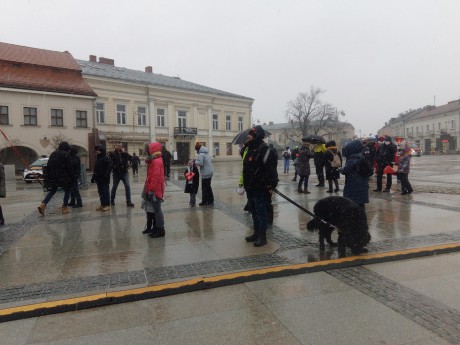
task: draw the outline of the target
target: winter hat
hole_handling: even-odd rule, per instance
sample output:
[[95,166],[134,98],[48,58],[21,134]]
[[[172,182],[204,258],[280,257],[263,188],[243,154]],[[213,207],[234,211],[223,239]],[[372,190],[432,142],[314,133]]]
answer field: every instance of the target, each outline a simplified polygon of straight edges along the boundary
[[391,143],[392,142],[392,138],[391,137],[387,135],[387,137],[386,135],[384,141],[389,141]]
[[333,140],[329,141],[326,143],[326,148],[336,146],[336,142]]

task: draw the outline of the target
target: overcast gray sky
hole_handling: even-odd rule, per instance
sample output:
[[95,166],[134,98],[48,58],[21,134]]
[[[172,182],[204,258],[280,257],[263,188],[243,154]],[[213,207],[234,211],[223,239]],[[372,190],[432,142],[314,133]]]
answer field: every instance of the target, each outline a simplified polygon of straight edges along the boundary
[[68,50],[76,59],[87,59],[91,55],[113,58],[117,66],[141,70],[150,64],[155,72],[254,98],[253,118],[262,122],[286,122],[285,114],[287,102],[295,98],[299,92],[307,92],[312,85],[324,89],[323,99],[344,110],[347,115],[342,119],[355,125],[357,135],[374,134],[391,117],[411,108],[415,109],[435,102],[440,105],[460,97],[460,0],[246,0],[122,0],[101,1],[91,0],[0,0],[1,25],[0,41],[15,44],[59,51]]

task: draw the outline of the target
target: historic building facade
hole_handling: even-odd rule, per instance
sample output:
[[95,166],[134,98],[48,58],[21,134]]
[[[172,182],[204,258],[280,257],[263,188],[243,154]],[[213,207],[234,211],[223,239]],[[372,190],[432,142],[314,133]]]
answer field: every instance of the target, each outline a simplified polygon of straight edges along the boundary
[[48,156],[54,149],[55,143],[66,139],[72,144],[78,146],[83,162],[88,163],[88,136],[92,128],[91,116],[93,112],[94,102],[96,94],[83,79],[80,67],[69,52],[59,52],[21,46],[0,42],[0,126],[1,134],[0,161],[4,164],[14,164],[17,169],[24,169],[25,162],[32,162],[41,156]]
[[459,153],[460,141],[460,100],[456,100],[440,106],[427,106],[416,110],[412,110],[400,115],[396,118],[392,118],[378,133],[380,136],[384,135],[399,136],[403,137],[408,141],[412,141],[419,146],[424,154],[447,153]]
[[145,142],[159,141],[171,152],[178,163],[184,163],[195,156],[194,148],[196,140],[202,142],[217,160],[239,159],[238,148],[231,142],[237,133],[251,125],[251,112],[253,99],[189,82],[176,78],[153,73],[151,66],[146,67],[144,72],[115,66],[114,60],[91,55],[88,61],[76,60],[82,69],[83,77],[97,94],[94,110],[94,122],[99,131],[99,137],[106,141],[109,150],[116,143],[122,143],[128,152],[144,155]]

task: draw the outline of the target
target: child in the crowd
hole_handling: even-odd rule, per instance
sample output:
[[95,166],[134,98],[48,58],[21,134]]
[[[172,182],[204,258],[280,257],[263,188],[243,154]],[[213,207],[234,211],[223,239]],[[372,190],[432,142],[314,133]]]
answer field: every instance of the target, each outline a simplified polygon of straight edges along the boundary
[[141,196],[142,199],[141,208],[145,210],[147,220],[146,225],[142,233],[144,234],[148,234],[153,232],[153,231],[156,226],[155,211],[154,206],[151,199],[149,199],[146,192],[144,187]]
[[[324,161],[326,173],[326,179],[328,183],[329,188],[327,192],[329,193],[338,192],[340,191],[339,186],[340,172],[339,170],[342,166],[342,156],[339,150],[337,149],[335,141],[331,140],[326,143],[326,151],[324,155],[325,160]],[[335,185],[335,189],[333,191],[333,184]]]
[[401,183],[401,188],[402,192],[401,195],[407,195],[412,193],[413,189],[408,179],[408,177],[410,170],[411,150],[409,147],[405,147],[403,152],[403,156],[399,159],[398,168],[398,173],[397,173]]
[[200,179],[199,172],[197,165],[195,164],[195,160],[190,160],[188,163],[188,167],[184,170],[184,175],[186,179],[185,189],[184,192],[190,194],[190,199],[189,203],[190,207],[194,207],[196,202],[196,195],[198,191],[199,187],[199,183]]

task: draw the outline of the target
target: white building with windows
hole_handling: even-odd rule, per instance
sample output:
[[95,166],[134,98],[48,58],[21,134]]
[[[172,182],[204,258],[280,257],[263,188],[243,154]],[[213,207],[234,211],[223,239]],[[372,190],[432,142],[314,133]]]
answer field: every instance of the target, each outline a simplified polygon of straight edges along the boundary
[[4,164],[14,164],[18,170],[24,169],[26,164],[34,161],[41,156],[47,156],[55,149],[54,145],[59,141],[66,140],[71,144],[79,147],[79,154],[82,158],[83,163],[88,164],[88,136],[91,132],[94,103],[96,95],[82,77],[81,69],[69,52],[60,52],[27,47],[0,42],[0,126],[1,134],[0,162]]
[[128,152],[143,156],[145,144],[152,141],[159,141],[177,158],[177,163],[184,163],[195,156],[194,147],[196,141],[200,141],[208,148],[215,158],[224,160],[239,159],[238,147],[231,143],[236,134],[242,130],[251,126],[251,110],[254,99],[186,81],[176,77],[170,77],[154,73],[150,65],[142,71],[115,66],[114,60],[91,55],[88,60],[77,60],[86,81],[97,94],[94,106],[94,122],[101,138],[106,140],[109,151],[115,143],[122,143]]
[[437,106],[426,106],[416,110],[412,110],[400,115],[396,118],[392,118],[378,133],[380,136],[387,135],[404,137],[408,141],[412,141],[421,149],[424,154],[447,153],[458,153],[460,145],[460,100],[455,100],[443,105]]

